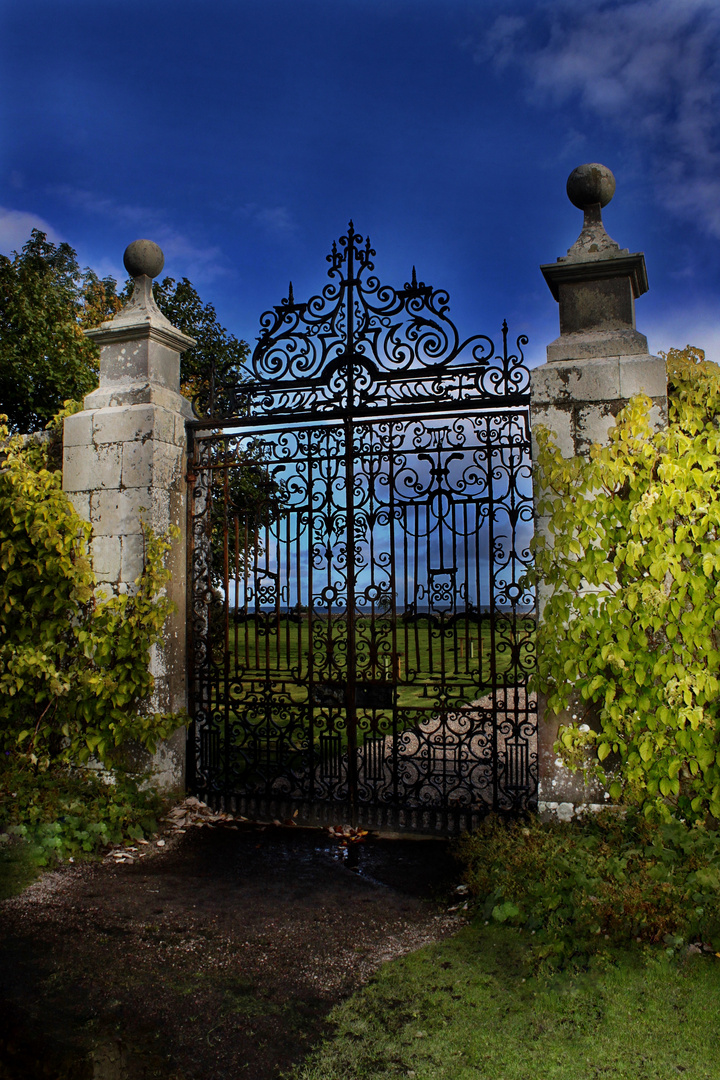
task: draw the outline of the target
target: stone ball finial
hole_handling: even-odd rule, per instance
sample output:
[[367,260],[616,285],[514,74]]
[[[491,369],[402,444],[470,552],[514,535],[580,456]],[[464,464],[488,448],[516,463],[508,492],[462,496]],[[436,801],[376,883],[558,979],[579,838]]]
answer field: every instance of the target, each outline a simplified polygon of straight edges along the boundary
[[572,204],[583,211],[590,206],[599,204],[602,208],[610,202],[615,192],[616,185],[615,178],[610,169],[599,163],[582,164],[575,169],[568,178],[566,188],[568,197]]
[[158,276],[164,267],[164,255],[160,247],[155,243],[146,239],[140,239],[133,242],[126,248],[123,259],[125,267],[131,277],[136,278],[144,275],[151,278]]

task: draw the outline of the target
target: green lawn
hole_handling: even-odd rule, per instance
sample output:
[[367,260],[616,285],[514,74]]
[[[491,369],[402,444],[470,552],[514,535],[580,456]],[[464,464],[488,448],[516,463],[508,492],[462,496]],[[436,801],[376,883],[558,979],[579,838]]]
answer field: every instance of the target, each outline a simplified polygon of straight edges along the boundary
[[[516,632],[512,619],[499,619],[493,632],[488,621],[461,620],[447,627],[430,626],[424,619],[411,623],[380,618],[373,621],[360,617],[356,627],[356,668],[360,682],[397,687],[397,705],[401,708],[429,708],[435,695],[432,688],[441,684],[448,687],[452,696],[469,700],[485,692],[495,677],[514,671],[514,665],[520,664],[520,673],[531,666],[532,637],[525,628]],[[259,685],[268,677],[276,690],[287,694],[292,702],[307,701],[306,685],[311,668],[315,683],[343,683],[347,666],[347,627],[341,619],[313,619],[311,656],[311,628],[306,616],[300,621],[268,617],[264,627],[252,621],[229,624],[228,643],[231,679],[236,680],[236,696]],[[219,664],[223,658],[223,635],[216,623],[214,657]],[[523,643],[516,645],[516,635]]]
[[528,963],[527,931],[485,927],[480,923],[463,929],[458,935],[384,966],[367,987],[333,1011],[331,1036],[294,1074],[294,1080],[384,1080],[408,1076],[418,1080],[665,1080],[715,1080],[720,1074],[720,960],[703,955],[668,961],[661,947],[651,959],[639,952],[615,953],[615,960],[596,961],[587,972],[536,976]]

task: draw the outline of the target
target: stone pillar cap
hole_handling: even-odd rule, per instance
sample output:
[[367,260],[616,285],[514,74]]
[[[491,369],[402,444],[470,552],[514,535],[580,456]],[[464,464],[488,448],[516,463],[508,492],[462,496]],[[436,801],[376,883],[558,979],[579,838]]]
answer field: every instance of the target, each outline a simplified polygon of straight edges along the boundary
[[541,265],[541,270],[554,297],[557,301],[559,285],[565,282],[598,280],[614,277],[626,277],[630,279],[634,298],[638,297],[649,289],[643,253],[630,253],[628,248],[623,249],[608,235],[602,221],[602,208],[612,200],[616,186],[615,177],[609,168],[599,163],[590,163],[576,167],[568,178],[566,188],[569,200],[584,213],[583,227],[580,234],[565,256],[561,256],[553,263]]
[[152,291],[152,279],[162,271],[164,264],[164,256],[160,246],[149,240],[141,239],[129,244],[124,253],[124,265],[134,280],[133,292],[129,301],[113,319],[105,321],[99,327],[84,331],[86,335],[101,345],[112,341],[131,340],[149,337],[181,353],[196,344],[194,339],[173,326],[157,307]]
[[623,249],[607,234],[602,221],[602,207],[609,203],[615,191],[615,179],[610,169],[597,162],[576,167],[567,179],[567,194],[572,204],[583,210],[584,218],[581,233],[566,255],[549,264],[542,265],[541,270],[554,298],[559,304],[560,336],[547,347],[548,361],[592,359],[634,355],[647,355],[647,339],[635,327],[635,299],[648,290],[644,255]]

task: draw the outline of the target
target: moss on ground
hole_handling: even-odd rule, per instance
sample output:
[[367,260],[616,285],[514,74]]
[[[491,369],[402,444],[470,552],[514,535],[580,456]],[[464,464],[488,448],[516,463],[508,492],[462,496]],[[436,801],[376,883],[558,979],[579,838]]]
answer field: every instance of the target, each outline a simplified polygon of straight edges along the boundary
[[4,900],[21,892],[39,876],[41,869],[27,844],[19,840],[11,840],[6,833],[0,833],[0,901]]

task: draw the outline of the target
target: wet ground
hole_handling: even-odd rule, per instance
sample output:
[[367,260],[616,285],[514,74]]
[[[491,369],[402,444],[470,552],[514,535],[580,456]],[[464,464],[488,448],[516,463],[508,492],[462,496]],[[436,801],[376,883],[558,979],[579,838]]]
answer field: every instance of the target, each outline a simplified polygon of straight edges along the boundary
[[348,847],[358,866],[350,869],[344,849],[323,830],[222,823],[168,837],[165,846],[150,845],[136,862],[64,866],[0,906],[0,1080],[151,1080],[277,1080],[324,1034],[329,1008],[364,983],[381,963],[458,930],[460,923],[453,892],[459,873],[443,840],[368,838]]

